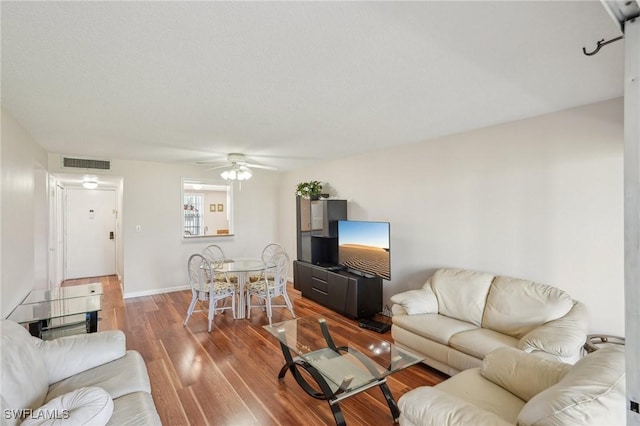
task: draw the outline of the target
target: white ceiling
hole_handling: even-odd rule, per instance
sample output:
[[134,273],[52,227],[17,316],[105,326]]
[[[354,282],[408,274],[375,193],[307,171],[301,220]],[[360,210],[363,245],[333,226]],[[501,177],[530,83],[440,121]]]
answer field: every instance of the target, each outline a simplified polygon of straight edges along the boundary
[[2,104],[47,151],[97,158],[181,162],[209,160],[231,152],[245,153],[255,160],[287,170],[337,156],[347,156],[385,147],[406,144],[622,96],[624,41],[610,44],[593,57],[584,56],[581,48],[594,49],[596,41],[620,36],[619,30],[599,1],[463,2],[24,2],[2,1]]

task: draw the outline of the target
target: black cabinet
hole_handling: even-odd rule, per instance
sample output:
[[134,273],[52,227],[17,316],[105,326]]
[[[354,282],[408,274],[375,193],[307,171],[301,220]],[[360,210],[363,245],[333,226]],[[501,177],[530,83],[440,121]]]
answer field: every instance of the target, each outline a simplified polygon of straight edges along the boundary
[[323,267],[300,261],[294,261],[294,287],[302,292],[302,295],[345,316],[356,319],[360,318],[371,317],[382,310],[382,279],[377,277],[368,278],[343,271],[331,271]]
[[338,261],[338,241],[337,224],[339,220],[347,220],[347,200],[311,200],[297,196],[297,259],[303,261],[318,265],[336,265]]

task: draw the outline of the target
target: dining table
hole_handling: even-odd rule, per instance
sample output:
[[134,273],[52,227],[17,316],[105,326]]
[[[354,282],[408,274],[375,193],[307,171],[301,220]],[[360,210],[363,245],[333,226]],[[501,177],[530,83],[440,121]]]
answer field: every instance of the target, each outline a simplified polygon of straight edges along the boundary
[[249,274],[252,272],[260,272],[266,270],[267,266],[263,260],[259,258],[233,258],[231,259],[226,259],[218,266],[214,270],[218,273],[223,273],[228,276],[235,275],[238,279],[238,291],[236,315],[236,319],[245,319],[247,310],[246,307],[246,295],[245,286],[249,279]]

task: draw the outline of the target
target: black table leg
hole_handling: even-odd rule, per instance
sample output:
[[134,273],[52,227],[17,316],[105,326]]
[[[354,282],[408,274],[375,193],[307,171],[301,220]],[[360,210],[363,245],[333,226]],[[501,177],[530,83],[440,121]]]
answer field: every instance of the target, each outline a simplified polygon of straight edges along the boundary
[[42,337],[42,330],[47,327],[47,320],[40,320],[35,322],[29,323],[29,331],[32,336],[40,338]]
[[[278,379],[281,380],[285,377],[287,371],[291,371],[291,373],[298,384],[307,394],[317,399],[325,400],[328,402],[337,426],[347,426],[339,404],[335,400],[336,392],[340,392],[340,388],[334,393],[324,378],[317,369],[302,359],[294,359],[289,348],[284,343],[280,342],[281,347],[286,363],[279,372]],[[300,367],[310,374],[322,392],[318,392],[302,375],[298,370]]]
[[400,415],[400,411],[398,406],[386,382],[379,385],[379,386],[386,400],[392,415],[394,422],[398,421]]
[[97,332],[98,328],[98,312],[96,311],[92,311],[94,312],[90,312],[86,313],[87,331],[87,333],[92,333]]

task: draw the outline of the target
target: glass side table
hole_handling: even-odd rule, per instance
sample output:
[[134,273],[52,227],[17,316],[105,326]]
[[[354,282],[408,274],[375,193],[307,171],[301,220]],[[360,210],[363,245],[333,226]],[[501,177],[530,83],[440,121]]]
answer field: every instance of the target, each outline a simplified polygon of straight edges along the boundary
[[616,336],[596,334],[586,336],[588,337],[584,346],[584,350],[588,353],[594,352],[600,347],[604,345],[613,344],[618,344],[625,345],[625,338]]
[[7,318],[21,324],[28,324],[29,330],[32,335],[40,338],[53,337],[66,334],[62,331],[74,328],[76,333],[81,329],[89,333],[96,332],[98,327],[98,313],[102,308],[102,296],[103,292],[101,283],[90,284],[60,288],[52,290],[35,290],[28,295],[22,303],[15,308]]
[[31,291],[29,294],[21,304],[28,304],[55,300],[68,299],[79,297],[84,297],[103,294],[103,288],[101,283],[93,283],[64,287],[60,287],[52,289],[40,289]]

